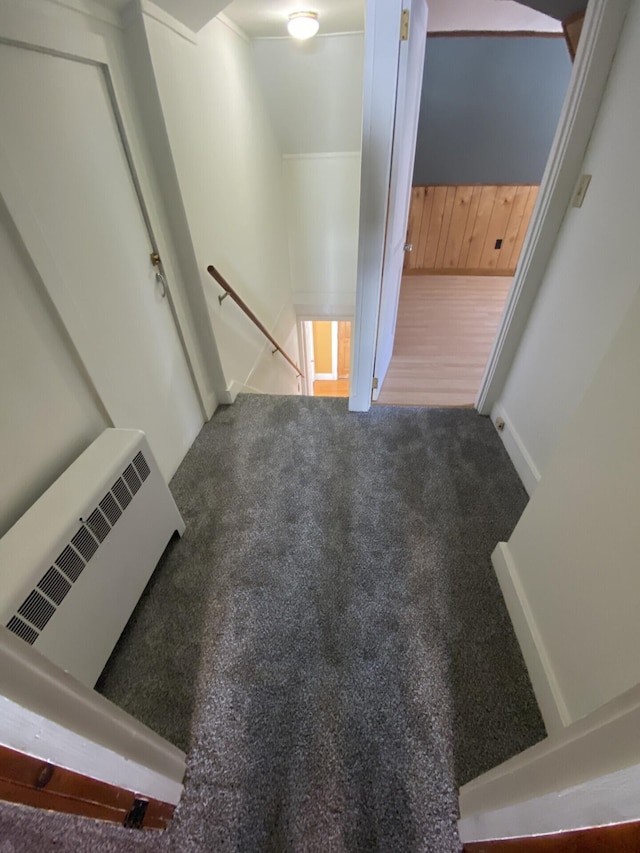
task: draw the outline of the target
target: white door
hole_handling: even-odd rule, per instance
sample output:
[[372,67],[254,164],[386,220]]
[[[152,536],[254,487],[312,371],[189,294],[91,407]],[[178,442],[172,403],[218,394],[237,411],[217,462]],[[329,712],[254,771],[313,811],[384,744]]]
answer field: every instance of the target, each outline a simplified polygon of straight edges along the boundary
[[378,381],[373,393],[373,400],[377,399],[383,383],[392,357],[405,247],[422,85],[428,10],[426,0],[405,0],[403,7],[409,14],[409,38],[401,43],[400,53],[388,208],[374,372],[374,376]]
[[115,426],[143,429],[165,477],[172,475],[201,426],[202,415],[170,308],[150,261],[151,243],[139,203],[103,66],[1,43],[0,50],[0,191],[97,393]]

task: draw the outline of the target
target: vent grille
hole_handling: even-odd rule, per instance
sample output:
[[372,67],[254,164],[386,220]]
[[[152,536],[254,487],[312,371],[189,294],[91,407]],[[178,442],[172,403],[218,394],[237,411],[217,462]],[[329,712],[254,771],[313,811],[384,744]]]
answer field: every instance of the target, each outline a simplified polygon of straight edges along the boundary
[[123,473],[123,476],[132,494],[135,495],[141,486],[141,481],[136,472],[132,464],[130,464]]
[[75,534],[41,579],[6,625],[9,630],[29,644],[33,645],[69,592],[86,566],[130,503],[150,473],[150,468],[141,450],[88,517],[86,522]]
[[113,527],[122,514],[122,510],[113,496],[111,492],[108,492],[103,499],[99,502],[99,506],[111,525]]
[[75,550],[68,544],[59,557],[55,561],[55,563],[72,583],[76,581],[85,567],[85,563]]
[[35,642],[39,635],[37,631],[29,626],[16,616],[13,616],[6,627],[19,637],[31,645]]
[[98,544],[86,526],[84,526],[71,538],[71,543],[84,559],[86,563],[91,559],[98,547]]
[[97,507],[89,516],[86,522],[87,526],[98,540],[99,544],[103,542],[109,532],[111,527],[102,513]]
[[35,590],[33,590],[18,610],[18,614],[23,617],[40,630],[44,628],[55,611],[55,606],[48,601],[45,597]]
[[113,486],[112,491],[121,507],[124,510],[128,506],[132,499],[131,493],[129,491],[122,478],[119,478]]
[[143,483],[146,480],[150,472],[149,466],[141,450],[134,458],[133,463]]
[[55,567],[51,567],[46,573],[39,583],[37,587],[49,597],[56,605],[60,605],[71,588],[71,585],[59,571]]

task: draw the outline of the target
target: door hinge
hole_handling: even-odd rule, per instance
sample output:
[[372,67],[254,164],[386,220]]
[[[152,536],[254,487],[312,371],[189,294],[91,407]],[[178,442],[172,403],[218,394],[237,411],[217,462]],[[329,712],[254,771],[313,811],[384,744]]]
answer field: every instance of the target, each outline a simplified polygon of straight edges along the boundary
[[152,266],[156,267],[160,267],[161,261],[159,254],[160,253],[154,252],[150,254],[150,259]]
[[402,12],[401,22],[400,41],[407,41],[409,37],[410,11],[409,9],[403,9]]
[[373,377],[372,382],[372,390],[376,390],[378,387],[378,379],[377,377]]

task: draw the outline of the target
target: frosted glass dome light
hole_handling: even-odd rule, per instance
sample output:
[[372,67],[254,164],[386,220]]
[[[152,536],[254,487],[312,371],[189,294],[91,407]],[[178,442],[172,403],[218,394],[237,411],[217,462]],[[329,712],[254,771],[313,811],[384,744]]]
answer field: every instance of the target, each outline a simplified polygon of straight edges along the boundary
[[287,27],[290,35],[299,40],[305,40],[311,38],[318,32],[319,26],[318,14],[314,12],[295,12],[289,15]]

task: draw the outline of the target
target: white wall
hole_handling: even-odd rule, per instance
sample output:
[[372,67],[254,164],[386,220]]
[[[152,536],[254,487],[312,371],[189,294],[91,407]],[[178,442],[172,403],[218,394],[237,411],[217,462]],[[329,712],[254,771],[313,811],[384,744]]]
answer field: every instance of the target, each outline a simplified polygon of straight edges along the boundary
[[[270,331],[292,304],[281,155],[267,112],[252,60],[250,43],[218,18],[200,32],[196,44],[149,16],[144,16],[156,79],[191,236],[206,292],[227,386],[234,381],[244,384],[266,355],[268,345],[261,334],[229,298],[220,307],[217,296],[223,292],[204,270],[213,263]],[[291,369],[291,383],[295,388],[295,373]],[[297,359],[297,346],[291,355]]]
[[571,723],[640,682],[640,622],[636,608],[640,599],[640,526],[637,521],[640,504],[640,381],[640,298],[639,294],[550,458],[548,467],[506,547],[511,570],[538,638],[537,646],[546,655],[546,668],[556,686],[556,694]]
[[0,265],[2,269],[2,308],[0,312],[0,432],[2,439],[0,454],[0,537],[10,527],[68,466],[110,423],[98,400],[77,356],[15,231],[4,206],[0,201]]
[[288,205],[290,263],[295,305],[300,314],[326,313],[353,314],[355,302],[357,267],[361,159],[358,151],[345,153],[297,155],[286,156],[283,163]]
[[637,380],[640,364],[640,298],[638,294],[554,451],[542,479],[508,543],[502,543],[493,555],[502,587],[515,591],[506,599],[550,737],[461,788],[461,837],[467,841],[563,830],[618,821],[639,820],[638,793],[640,789],[638,723],[640,712],[640,624],[637,618],[637,603],[640,597],[638,508],[640,504],[640,384]]
[[255,39],[252,44],[254,61],[271,120],[284,158],[283,166],[287,204],[291,277],[296,310],[299,315],[351,316],[354,312],[357,268],[361,133],[364,60],[364,33],[319,36],[304,44],[288,38]]
[[582,209],[569,208],[530,319],[500,399],[493,411],[506,419],[505,442],[521,470],[531,486],[547,468],[553,448],[590,381],[637,290],[637,224],[640,219],[640,198],[635,141],[640,133],[640,104],[636,93],[640,64],[640,4],[632,3],[582,170],[594,176]]
[[362,95],[364,60],[364,33],[351,34],[319,36],[307,42],[297,42],[290,38],[256,39],[253,43],[253,55],[260,82],[281,150],[286,154],[301,154],[327,152],[360,151],[361,141]]

